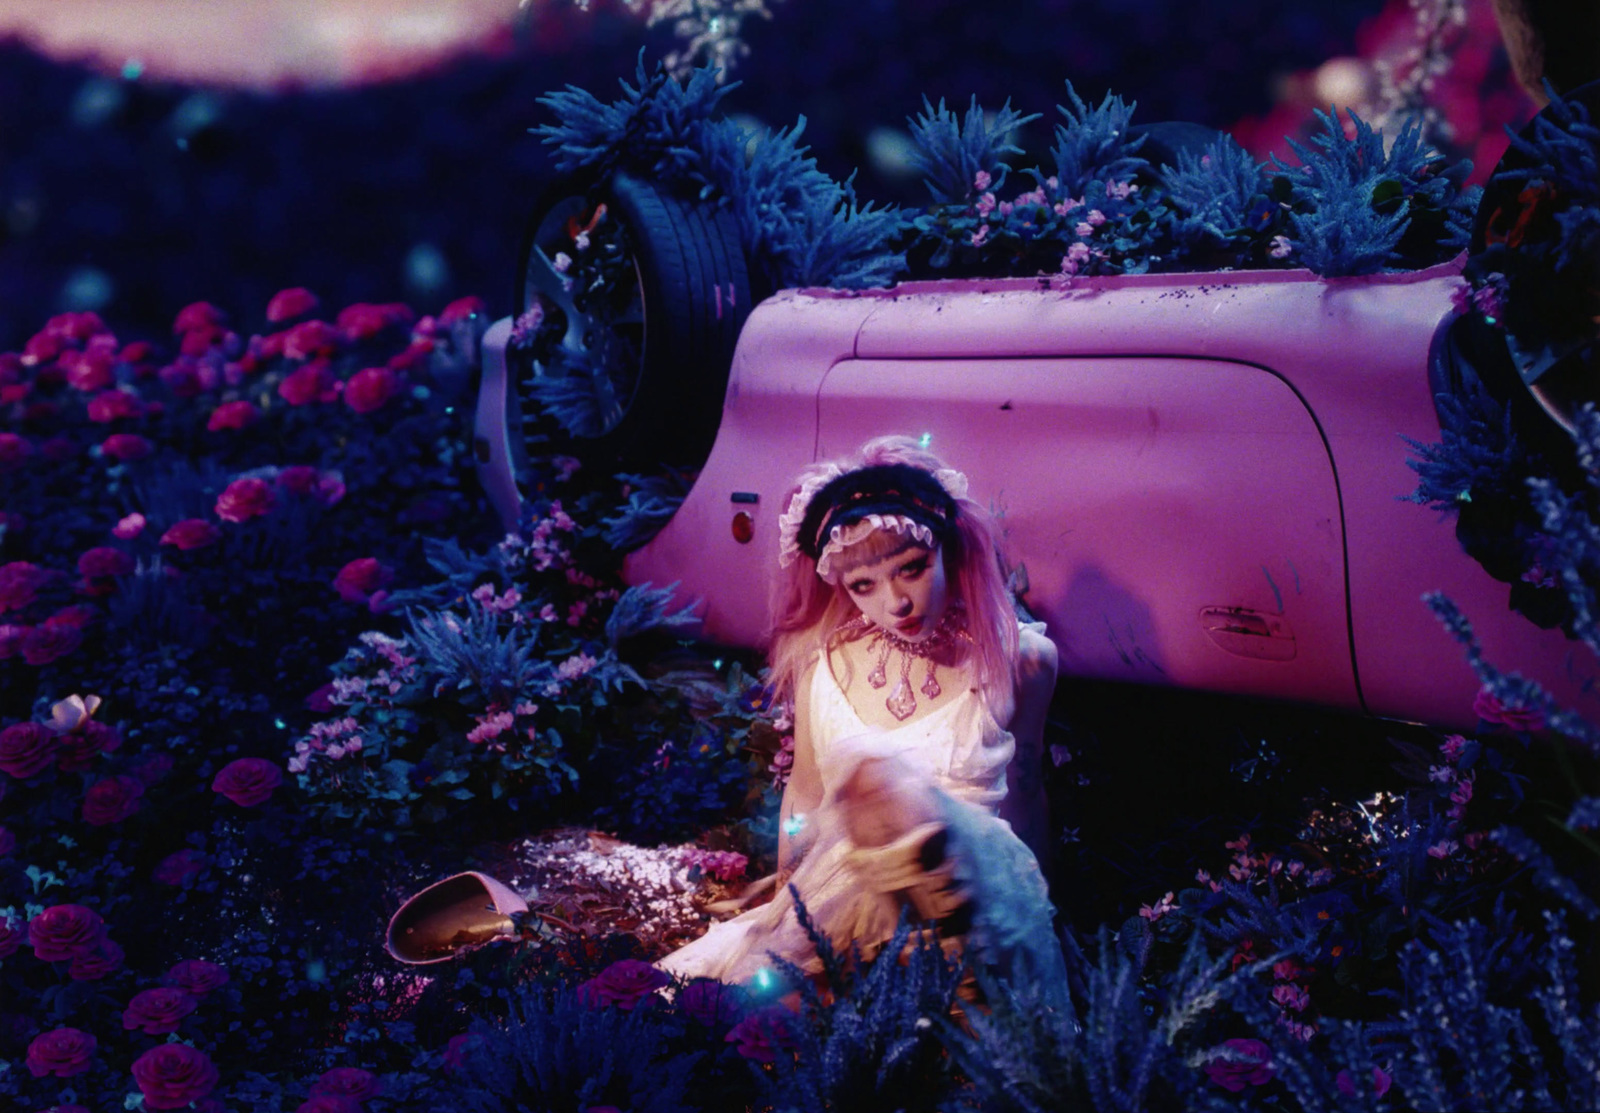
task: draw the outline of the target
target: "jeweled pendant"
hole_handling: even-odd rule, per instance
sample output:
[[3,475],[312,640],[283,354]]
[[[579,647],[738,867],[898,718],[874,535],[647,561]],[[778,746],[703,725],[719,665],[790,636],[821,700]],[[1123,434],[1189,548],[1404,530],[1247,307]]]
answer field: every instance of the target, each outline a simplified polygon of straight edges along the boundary
[[915,712],[917,704],[915,697],[907,680],[902,677],[886,700],[885,706],[898,721],[903,721],[909,718]]
[[920,690],[931,700],[938,699],[943,689],[936,679],[934,666],[930,663],[927,676]]
[[867,679],[870,686],[877,690],[882,688],[887,684],[886,661],[879,661],[868,675]]

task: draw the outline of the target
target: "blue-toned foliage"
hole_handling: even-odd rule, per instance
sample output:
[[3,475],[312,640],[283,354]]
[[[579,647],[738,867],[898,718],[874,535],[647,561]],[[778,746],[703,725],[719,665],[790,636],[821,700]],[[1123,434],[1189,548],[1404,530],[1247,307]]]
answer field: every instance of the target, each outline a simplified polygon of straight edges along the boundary
[[687,172],[697,163],[701,131],[716,112],[721,101],[738,83],[718,85],[716,68],[696,67],[684,81],[673,77],[660,61],[647,73],[641,49],[633,85],[619,81],[623,95],[608,104],[575,85],[538,99],[558,120],[529,130],[557,151],[555,162],[558,171],[603,174],[618,168],[633,169],[666,178]]
[[645,475],[625,474],[617,477],[631,489],[626,500],[613,513],[601,519],[604,540],[618,553],[628,553],[645,545],[671,520],[692,486],[693,476],[682,470],[664,466],[658,474]]
[[1057,124],[1052,157],[1060,187],[1068,197],[1085,195],[1091,183],[1133,179],[1149,169],[1148,161],[1137,154],[1146,140],[1130,135],[1129,128],[1136,103],[1130,104],[1108,92],[1100,104],[1092,107],[1085,103],[1068,80],[1067,91],[1070,104],[1056,106],[1066,123]]
[[690,1087],[699,1053],[674,1054],[668,1042],[672,1030],[643,1005],[629,1009],[585,1006],[572,989],[531,988],[514,998],[504,1023],[476,1025],[477,1044],[466,1054],[466,1081],[452,1096],[458,1108],[475,1113],[505,1113],[509,1111],[580,1113],[589,1107],[610,1105],[636,1113],[699,1113],[700,1107]]
[[450,611],[408,615],[408,641],[416,652],[427,682],[436,694],[448,690],[473,690],[492,703],[508,706],[550,674],[550,666],[536,656],[539,626],[502,625],[495,616],[469,598],[465,617]]
[[1002,187],[1009,172],[1008,156],[1024,153],[1012,141],[1015,134],[1027,124],[1040,118],[1038,113],[1024,115],[1013,110],[1008,100],[991,120],[974,95],[965,114],[960,117],[941,100],[935,109],[924,96],[922,113],[907,120],[914,145],[913,162],[929,190],[935,205],[962,203],[985,191],[976,188],[976,177],[981,172],[991,175],[990,189],[997,191]]
[[[544,374],[526,380],[522,389],[571,436],[577,438],[594,438],[605,432],[608,424],[607,416],[616,412],[620,407],[613,382],[605,367],[604,350],[558,348]],[[598,329],[591,332],[596,341],[604,341],[606,330]]]
[[605,624],[605,634],[608,642],[614,649],[625,639],[658,628],[672,629],[693,626],[700,619],[693,613],[698,603],[691,602],[672,611],[677,583],[656,589],[649,582],[628,587],[622,594]]
[[1442,438],[1439,444],[1425,444],[1410,438],[1404,438],[1420,458],[1406,461],[1419,478],[1418,489],[1409,496],[1410,500],[1442,511],[1457,511],[1460,503],[1492,493],[1506,493],[1507,484],[1527,469],[1528,449],[1518,440],[1510,410],[1499,405],[1479,384],[1469,393],[1459,392],[1438,395],[1435,399],[1440,418]]
[[1223,136],[1198,153],[1186,149],[1178,152],[1176,165],[1162,167],[1161,176],[1169,205],[1176,213],[1172,234],[1186,253],[1208,248],[1244,246],[1274,224],[1281,210],[1277,202],[1267,196],[1269,185],[1261,164],[1230,136]]

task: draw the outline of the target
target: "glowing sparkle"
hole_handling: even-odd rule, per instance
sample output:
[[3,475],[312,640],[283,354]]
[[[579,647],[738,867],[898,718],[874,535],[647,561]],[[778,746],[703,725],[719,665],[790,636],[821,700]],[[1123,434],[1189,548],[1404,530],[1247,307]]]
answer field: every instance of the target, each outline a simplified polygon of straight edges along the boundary
[[752,982],[758,991],[764,992],[772,988],[776,983],[776,978],[769,968],[763,967],[753,975]]
[[926,449],[931,445],[932,437],[931,432],[924,432],[919,439],[919,447]]
[[805,824],[805,816],[800,814],[796,814],[783,822],[783,833],[791,837],[797,835],[803,828]]

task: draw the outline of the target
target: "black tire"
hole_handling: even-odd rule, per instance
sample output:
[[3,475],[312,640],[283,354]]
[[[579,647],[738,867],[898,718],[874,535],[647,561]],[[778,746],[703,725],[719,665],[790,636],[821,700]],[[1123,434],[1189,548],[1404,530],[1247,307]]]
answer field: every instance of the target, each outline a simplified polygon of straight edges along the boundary
[[[620,172],[601,184],[567,183],[549,192],[536,209],[524,242],[519,315],[539,300],[556,319],[562,353],[549,349],[515,354],[514,371],[522,429],[514,432],[527,455],[564,451],[602,466],[668,463],[697,466],[704,460],[716,433],[735,343],[751,308],[750,280],[731,213]],[[570,429],[551,417],[535,395],[539,378],[552,374],[569,353],[580,353],[602,370],[610,405],[597,408],[592,420]],[[613,253],[612,280],[600,298],[565,287],[554,263],[560,243],[572,243],[571,229],[593,219],[603,203],[607,241],[590,249]]]

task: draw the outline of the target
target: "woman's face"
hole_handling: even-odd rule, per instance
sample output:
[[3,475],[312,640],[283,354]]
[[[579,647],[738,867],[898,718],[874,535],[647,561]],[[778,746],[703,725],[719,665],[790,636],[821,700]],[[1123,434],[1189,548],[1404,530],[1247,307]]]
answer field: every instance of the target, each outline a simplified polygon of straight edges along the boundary
[[863,564],[847,572],[841,579],[841,586],[861,613],[875,625],[907,641],[919,642],[931,637],[949,605],[947,575],[938,551],[915,545],[896,554]]

